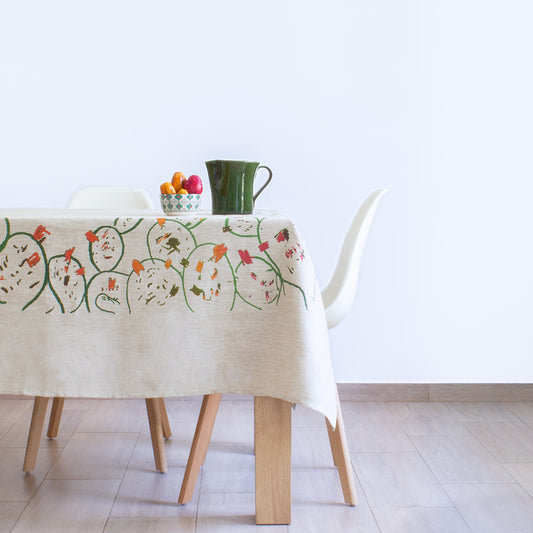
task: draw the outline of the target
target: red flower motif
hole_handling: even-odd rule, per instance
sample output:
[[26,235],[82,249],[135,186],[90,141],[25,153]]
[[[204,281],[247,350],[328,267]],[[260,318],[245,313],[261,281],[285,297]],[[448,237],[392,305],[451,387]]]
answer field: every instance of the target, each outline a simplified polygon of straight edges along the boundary
[[275,236],[278,242],[288,241],[289,239],[289,231],[285,228],[281,230],[280,231],[276,236]]
[[252,262],[252,260],[247,250],[238,250],[241,260],[243,264],[251,264]]

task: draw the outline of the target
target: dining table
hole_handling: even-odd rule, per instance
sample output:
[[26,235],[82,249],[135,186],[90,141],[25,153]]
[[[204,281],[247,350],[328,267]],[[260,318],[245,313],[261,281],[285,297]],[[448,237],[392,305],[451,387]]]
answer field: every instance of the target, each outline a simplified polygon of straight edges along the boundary
[[0,209],[0,394],[47,397],[116,398],[152,398],[231,393],[255,396],[256,522],[263,524],[290,524],[291,504],[291,405],[300,404],[321,412],[334,427],[337,416],[337,397],[323,304],[310,254],[291,216],[275,211],[257,211],[252,214],[216,215],[202,211],[169,216],[157,210]]

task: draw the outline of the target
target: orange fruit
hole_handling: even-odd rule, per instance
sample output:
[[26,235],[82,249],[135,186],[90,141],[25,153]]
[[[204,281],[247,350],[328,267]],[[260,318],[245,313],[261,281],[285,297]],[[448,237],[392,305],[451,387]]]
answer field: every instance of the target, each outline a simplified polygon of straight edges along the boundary
[[186,195],[188,194],[188,191],[187,190],[182,188],[183,189],[180,189],[177,193],[177,194]]
[[176,191],[172,184],[170,182],[166,182],[162,184],[161,183],[160,190],[162,194],[176,194]]
[[182,181],[186,179],[186,177],[183,173],[179,172],[175,172],[173,176],[171,182],[176,191],[180,190],[182,187]]

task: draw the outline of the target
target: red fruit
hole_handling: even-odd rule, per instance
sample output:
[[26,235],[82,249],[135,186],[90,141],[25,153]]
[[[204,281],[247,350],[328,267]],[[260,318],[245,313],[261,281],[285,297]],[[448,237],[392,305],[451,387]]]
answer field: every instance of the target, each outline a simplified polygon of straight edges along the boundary
[[188,179],[182,182],[182,186],[187,190],[189,194],[201,194],[203,190],[203,185],[201,179],[198,175],[191,175]]

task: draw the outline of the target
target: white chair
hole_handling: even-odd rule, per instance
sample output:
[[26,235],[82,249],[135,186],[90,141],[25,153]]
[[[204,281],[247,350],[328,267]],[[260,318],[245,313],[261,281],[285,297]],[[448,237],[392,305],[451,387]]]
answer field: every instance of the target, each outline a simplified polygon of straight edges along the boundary
[[134,189],[115,187],[88,187],[81,189],[74,193],[68,205],[69,209],[91,209],[100,208],[105,209],[110,208],[139,209],[154,209],[153,204],[147,192],[143,189]]
[[[380,189],[372,193],[361,205],[354,218],[344,240],[338,262],[331,281],[322,292],[322,296],[328,329],[332,329],[344,319],[352,307],[356,291],[361,258],[372,220],[379,202],[386,189]],[[183,504],[191,500],[198,475],[205,458],[221,397],[220,394],[205,395],[200,412],[178,501]],[[334,463],[338,469],[345,502],[352,506],[357,504],[355,486],[340,403],[337,394],[337,417],[335,430],[326,419],[326,423]]]
[[[78,190],[73,196],[68,205],[69,209],[113,208],[128,209],[153,209],[153,204],[147,192],[142,189],[136,189],[104,187],[91,187]],[[152,440],[156,469],[164,473],[167,469],[163,443],[163,438],[170,438],[171,432],[167,412],[163,398],[146,398],[146,404]],[[36,397],[28,439],[23,470],[28,472],[34,469],[48,401],[48,398]],[[48,438],[57,438],[65,398],[54,397],[51,410],[47,434]]]

